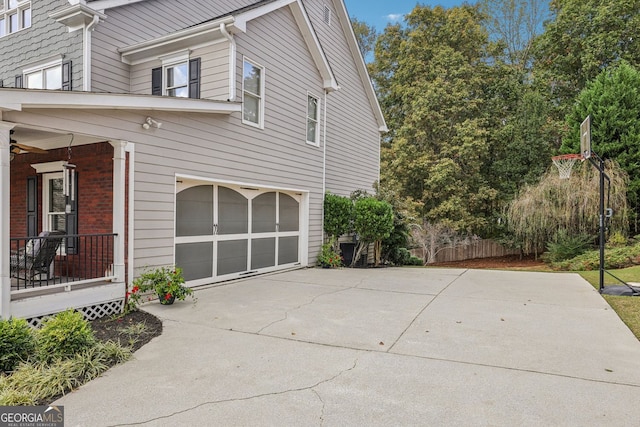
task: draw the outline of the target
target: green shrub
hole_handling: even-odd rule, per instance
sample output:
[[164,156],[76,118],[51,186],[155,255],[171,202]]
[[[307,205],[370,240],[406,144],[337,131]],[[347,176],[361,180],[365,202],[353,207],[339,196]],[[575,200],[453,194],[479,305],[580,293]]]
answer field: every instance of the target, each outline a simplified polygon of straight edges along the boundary
[[332,194],[327,192],[325,195],[324,204],[324,232],[333,239],[335,243],[343,235],[347,233],[351,230],[353,211],[353,202],[349,198]]
[[[636,265],[640,265],[640,243],[636,243],[635,245],[629,246],[612,248],[605,251],[605,269],[615,269],[624,268]],[[570,271],[586,271],[599,269],[599,250],[592,250],[571,259],[553,263],[551,264],[554,269]]]
[[411,257],[411,253],[408,249],[403,247],[399,247],[394,251],[394,255],[389,257],[389,261],[396,265],[408,265],[410,261]]
[[414,256],[410,256],[410,258],[408,261],[407,265],[414,266],[423,266],[424,264],[423,258],[422,260],[421,258]]
[[617,231],[610,236],[606,243],[606,247],[609,248],[624,247],[627,243],[627,239],[621,232]]
[[11,318],[7,320],[0,320],[0,371],[5,372],[11,371],[16,367],[19,362],[27,360],[35,351],[35,337],[34,332],[29,325],[24,319],[15,319]]
[[47,401],[54,397],[67,392],[102,374],[112,365],[126,360],[131,357],[131,351],[116,343],[108,342],[94,345],[67,359],[55,359],[51,363],[31,362],[22,364],[9,376],[0,376],[0,406],[33,405]]
[[317,262],[319,266],[328,267],[342,267],[342,258],[340,254],[333,249],[335,245],[332,238],[331,241],[322,245],[320,254],[318,255]]
[[58,358],[69,358],[91,347],[95,344],[95,340],[92,329],[89,324],[83,317],[81,313],[72,310],[68,310],[48,319],[43,322],[43,327],[38,333],[38,352],[40,360],[48,362]]
[[552,263],[572,259],[588,250],[592,239],[590,236],[583,234],[574,234],[570,235],[565,229],[560,229],[556,234],[553,240],[547,244],[547,252],[544,257],[545,260]]

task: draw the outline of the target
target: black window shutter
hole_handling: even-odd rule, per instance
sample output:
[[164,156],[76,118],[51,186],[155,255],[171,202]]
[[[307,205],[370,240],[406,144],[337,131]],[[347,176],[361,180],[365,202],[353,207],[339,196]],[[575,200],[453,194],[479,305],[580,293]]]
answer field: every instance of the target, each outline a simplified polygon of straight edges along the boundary
[[23,88],[23,77],[22,75],[19,75],[15,76],[15,88]]
[[27,237],[38,236],[38,181],[37,176],[27,176]]
[[194,58],[189,61],[189,98],[200,99],[200,58]]
[[[66,233],[70,235],[78,234],[78,197],[79,193],[78,178],[79,173],[75,172],[75,178],[74,182],[75,196],[73,201],[68,195],[66,201],[70,206],[70,211],[66,213],[65,217],[66,221]],[[77,254],[79,249],[79,242],[77,237],[66,239],[66,254]]]
[[4,86],[3,81],[4,80],[0,79],[0,88],[3,88]]
[[71,61],[66,61],[62,63],[62,90],[68,91],[72,91],[72,66]]
[[161,96],[162,94],[162,67],[160,67],[152,69],[152,95]]

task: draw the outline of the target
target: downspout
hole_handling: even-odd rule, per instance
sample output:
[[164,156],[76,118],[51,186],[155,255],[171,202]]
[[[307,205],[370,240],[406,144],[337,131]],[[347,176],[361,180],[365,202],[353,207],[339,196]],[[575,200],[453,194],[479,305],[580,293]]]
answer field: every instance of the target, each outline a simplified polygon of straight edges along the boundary
[[235,73],[236,63],[236,44],[234,39],[232,35],[227,31],[225,23],[220,23],[220,31],[222,35],[226,37],[230,44],[229,49],[229,97],[228,101],[233,102],[236,100],[236,77]]
[[322,239],[324,244],[324,218],[325,214],[324,207],[324,202],[326,194],[326,169],[327,137],[327,94],[328,92],[325,88],[324,92],[323,109],[323,156],[322,179],[322,202],[321,217]]
[[95,27],[98,23],[100,19],[98,15],[94,15],[91,23],[85,26],[83,34],[84,38],[83,67],[83,91],[91,91],[91,54],[92,50],[91,45],[91,33]]

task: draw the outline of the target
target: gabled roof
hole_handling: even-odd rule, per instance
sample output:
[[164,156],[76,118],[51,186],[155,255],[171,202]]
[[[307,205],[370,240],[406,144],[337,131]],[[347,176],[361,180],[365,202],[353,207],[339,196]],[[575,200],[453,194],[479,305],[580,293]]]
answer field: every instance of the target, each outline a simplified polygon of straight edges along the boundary
[[[337,82],[304,7],[301,0],[261,0],[249,5],[229,12],[201,23],[191,28],[200,28],[215,32],[214,27],[222,21],[232,18],[233,22],[228,25],[232,31],[236,29],[242,32],[246,32],[246,23],[251,20],[284,6],[289,5],[303,34],[315,62],[325,82],[325,86],[330,90],[334,90],[338,88]],[[355,61],[357,70],[363,85],[381,132],[388,131],[385,120],[363,58],[359,49],[355,35],[352,28],[350,19],[343,0],[335,0],[335,4],[338,18],[345,34],[350,51]],[[124,6],[147,0],[85,0],[93,9],[102,10]],[[178,38],[184,36],[190,28],[165,36],[165,43],[172,35]],[[123,49],[124,50],[142,48],[141,44]]]
[[[235,10],[223,15],[166,35],[161,37],[119,49],[123,61],[130,64],[144,61],[157,56],[159,52],[165,52],[169,50],[177,51],[195,45],[201,45],[225,37],[221,30],[220,26],[224,24],[225,30],[231,33],[246,32],[248,22],[280,8],[288,6],[292,13],[307,45],[310,53],[323,79],[325,89],[331,91],[338,90],[338,84],[305,10],[300,0],[263,0],[251,5]],[[91,4],[95,6],[111,0],[99,0]]]

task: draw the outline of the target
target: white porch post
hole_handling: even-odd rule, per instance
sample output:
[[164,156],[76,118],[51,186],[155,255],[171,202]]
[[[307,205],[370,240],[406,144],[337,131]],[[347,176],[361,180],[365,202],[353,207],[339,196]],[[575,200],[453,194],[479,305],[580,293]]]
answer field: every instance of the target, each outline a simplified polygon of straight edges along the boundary
[[113,158],[114,162],[113,177],[113,231],[117,236],[114,246],[114,275],[117,281],[125,281],[125,193],[126,159],[125,148],[128,142],[124,141],[109,141],[114,148],[114,154]]
[[2,121],[2,112],[0,112],[0,319],[9,318],[11,313],[10,306],[11,300],[10,255],[10,131],[16,124]]

